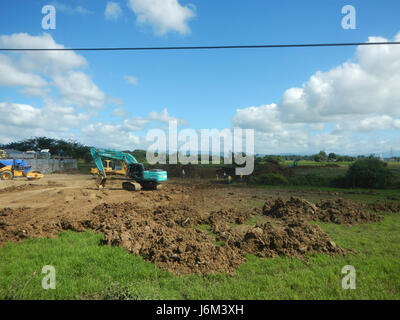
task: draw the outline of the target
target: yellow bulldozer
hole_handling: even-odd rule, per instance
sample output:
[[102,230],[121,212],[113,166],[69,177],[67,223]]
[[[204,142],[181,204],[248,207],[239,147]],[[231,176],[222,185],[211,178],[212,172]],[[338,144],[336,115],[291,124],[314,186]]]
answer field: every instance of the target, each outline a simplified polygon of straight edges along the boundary
[[12,160],[0,160],[0,180],[11,180],[15,178],[21,177],[25,177],[29,180],[37,180],[43,177],[44,175],[38,171],[31,171],[31,167],[27,165],[24,160],[18,160],[14,159]]
[[[114,164],[111,163],[111,160],[110,160],[106,159],[108,160],[103,160],[104,164],[103,163],[105,172],[108,175],[118,175],[123,176],[125,177],[127,173],[127,166],[125,162],[121,161],[120,160],[121,165],[121,169],[116,169]],[[92,175],[97,177],[99,174],[99,172],[97,168],[91,168],[91,173]]]

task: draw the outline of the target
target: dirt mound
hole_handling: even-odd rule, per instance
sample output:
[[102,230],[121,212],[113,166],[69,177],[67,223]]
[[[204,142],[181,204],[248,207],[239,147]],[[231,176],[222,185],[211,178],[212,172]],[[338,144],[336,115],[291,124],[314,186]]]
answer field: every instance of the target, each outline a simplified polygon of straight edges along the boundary
[[13,241],[18,241],[22,240],[31,236],[33,227],[30,225],[19,226],[18,223],[14,223],[22,217],[29,215],[29,212],[31,212],[31,208],[26,207],[22,207],[15,209],[10,208],[6,207],[7,208],[0,209],[0,244],[5,243],[10,240]]
[[400,212],[400,203],[398,202],[379,202],[378,200],[378,202],[367,204],[366,207],[367,208],[372,211],[375,212]]
[[211,212],[207,220],[203,223],[209,224],[213,233],[219,234],[219,233],[227,231],[229,228],[229,224],[242,224],[246,222],[250,217],[251,212],[247,211],[243,211],[232,208],[223,209]]
[[228,236],[227,243],[232,246],[236,247],[244,254],[252,254],[261,257],[268,257],[272,258],[283,255],[291,257],[296,257],[301,258],[308,252],[316,253],[335,254],[345,254],[345,251],[333,242],[326,233],[324,233],[317,225],[311,225],[304,221],[291,221],[278,226],[274,226],[269,222],[253,227],[238,228],[233,230]]
[[[121,246],[133,253],[141,256],[146,260],[156,263],[160,268],[171,271],[176,274],[200,273],[204,274],[217,272],[233,274],[238,266],[246,261],[246,254],[254,254],[261,257],[274,257],[280,255],[287,255],[293,257],[303,257],[307,252],[338,253],[345,253],[342,249],[334,244],[325,233],[320,230],[318,226],[312,226],[304,222],[298,223],[288,222],[279,227],[269,224],[253,227],[242,224],[249,218],[250,213],[241,213],[237,210],[233,209],[220,210],[211,212],[207,217],[202,216],[192,208],[186,206],[176,207],[160,206],[155,211],[130,202],[113,204],[104,203],[95,207],[92,211],[93,218],[79,224],[78,229],[84,226],[104,233],[104,243],[110,245]],[[216,234],[217,238],[206,231],[195,228],[196,224],[208,224],[211,230]],[[223,241],[223,245],[218,244],[216,240]],[[78,226],[67,225],[73,229]]]
[[273,201],[268,201],[263,205],[262,213],[267,216],[286,220],[301,219],[317,221],[330,222],[341,224],[354,224],[376,222],[382,221],[383,217],[369,212],[360,205],[349,200],[341,199],[330,200],[321,202],[316,205],[303,199],[292,197],[288,200],[283,200],[281,197]]
[[92,212],[97,219],[91,226],[95,229],[104,233],[104,242],[109,245],[121,246],[149,261],[156,263],[160,268],[172,271],[177,274],[200,273],[213,273],[217,272],[228,273],[233,273],[239,265],[244,262],[245,258],[232,248],[217,246],[213,237],[200,230],[191,228],[182,228],[182,219],[177,212],[174,216],[172,208],[165,210],[161,209],[153,211],[135,206],[128,202],[117,204],[103,204],[94,208]]
[[288,167],[286,166],[282,166],[276,161],[272,160],[268,160],[265,164],[261,164],[255,165],[255,167],[253,175],[255,176],[259,176],[265,174],[280,174],[286,177],[293,177],[294,173],[293,168]]

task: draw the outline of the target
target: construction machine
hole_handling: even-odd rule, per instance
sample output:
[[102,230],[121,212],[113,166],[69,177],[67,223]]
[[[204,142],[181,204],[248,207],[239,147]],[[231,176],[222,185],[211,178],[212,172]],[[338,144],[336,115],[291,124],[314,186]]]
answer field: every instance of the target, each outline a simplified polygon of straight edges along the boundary
[[296,167],[299,160],[300,159],[295,159],[291,165],[290,166],[291,168],[295,168]]
[[0,150],[0,159],[6,159],[7,155],[7,154],[5,150]]
[[131,191],[143,189],[158,189],[161,187],[161,183],[167,181],[167,172],[160,169],[144,170],[143,164],[138,162],[131,154],[109,149],[103,149],[91,148],[90,151],[97,168],[99,175],[97,182],[98,188],[104,188],[107,180],[107,173],[103,165],[103,159],[110,159],[122,161],[126,166],[126,174],[124,178],[127,180],[122,185],[123,189]]
[[[127,166],[125,162],[121,161],[121,169],[116,169],[111,163],[112,160],[107,159],[103,161],[103,166],[105,171],[107,175],[117,175],[126,176],[127,170]],[[99,172],[97,168],[91,168],[91,174],[95,176],[99,175]]]
[[0,180],[11,180],[17,177],[24,177],[30,180],[37,180],[43,177],[44,175],[38,171],[31,171],[31,166],[28,166],[24,160],[16,159],[11,160],[0,160]]

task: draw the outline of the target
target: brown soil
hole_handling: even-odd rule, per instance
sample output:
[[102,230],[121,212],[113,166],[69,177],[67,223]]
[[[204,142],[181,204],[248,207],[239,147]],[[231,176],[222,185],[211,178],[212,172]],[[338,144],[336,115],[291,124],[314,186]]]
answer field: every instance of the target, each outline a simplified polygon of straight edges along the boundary
[[303,199],[292,197],[288,200],[284,200],[280,198],[273,201],[268,201],[265,203],[262,211],[264,215],[286,220],[301,219],[317,221],[330,222],[341,224],[354,224],[376,222],[382,221],[383,217],[374,213],[369,212],[364,206],[349,200],[343,199],[325,200],[315,204]]
[[42,189],[58,187],[63,186],[62,184],[58,184],[52,181],[48,181],[47,185],[30,183],[21,185],[14,185],[0,189],[0,194],[3,193],[18,192],[36,189]]
[[377,202],[368,204],[365,207],[374,212],[400,212],[400,202],[378,202],[380,201]]
[[[56,174],[34,182],[14,181],[0,185],[0,246],[10,241],[15,242],[31,237],[54,237],[63,230],[85,231],[90,230],[104,233],[104,244],[121,246],[164,269],[177,274],[202,273],[234,273],[240,264],[245,262],[247,253],[263,257],[275,257],[280,255],[301,258],[307,253],[344,254],[344,250],[337,245],[317,226],[308,224],[307,220],[319,220],[340,223],[355,223],[379,221],[381,217],[363,211],[346,201],[330,199],[315,205],[305,200],[292,198],[286,201],[278,197],[290,197],[290,192],[261,188],[234,187],[213,184],[206,181],[185,179],[176,180],[172,179],[160,190],[131,192],[121,189],[122,181],[117,178],[109,179],[104,190],[96,190],[94,179],[85,175],[62,175]],[[252,218],[264,222],[250,224]],[[351,212],[350,216],[344,213]]]
[[252,254],[261,257],[267,257],[272,258],[280,255],[285,256],[301,258],[308,252],[314,253],[337,254],[345,254],[345,251],[337,245],[316,225],[311,225],[304,221],[293,221],[285,222],[278,226],[274,225],[269,222],[251,227],[238,228],[234,229],[232,233],[228,235],[227,243],[232,246],[237,247],[243,255]]

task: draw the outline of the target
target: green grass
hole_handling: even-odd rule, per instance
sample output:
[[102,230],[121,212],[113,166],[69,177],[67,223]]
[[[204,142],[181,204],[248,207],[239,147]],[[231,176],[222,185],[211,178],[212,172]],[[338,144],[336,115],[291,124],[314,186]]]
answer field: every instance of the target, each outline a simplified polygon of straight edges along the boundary
[[[297,162],[297,166],[313,166],[317,167],[335,164],[340,166],[347,167],[354,162],[351,161],[335,162],[324,161],[318,162],[311,160],[301,160]],[[285,160],[280,162],[281,165],[289,166],[289,165],[293,164],[293,160]]]
[[[128,253],[123,248],[100,245],[102,234],[65,232],[56,239],[28,239],[21,243],[10,243],[0,249],[0,299],[15,298],[34,299],[115,298],[150,299],[400,299],[400,213],[386,214],[383,222],[350,227],[341,225],[318,223],[332,238],[336,243],[355,252],[343,257],[339,256],[331,257],[320,254],[308,256],[305,260],[291,259],[284,257],[272,259],[259,259],[253,256],[248,256],[248,262],[240,267],[235,276],[221,275],[198,276],[194,275],[179,277],[158,269],[154,264],[146,262],[141,258]],[[354,265],[357,273],[357,290],[345,290],[341,289],[342,267],[349,264]],[[56,270],[57,289],[53,290],[44,290],[41,286],[42,275],[41,270],[44,265],[53,265]]]

